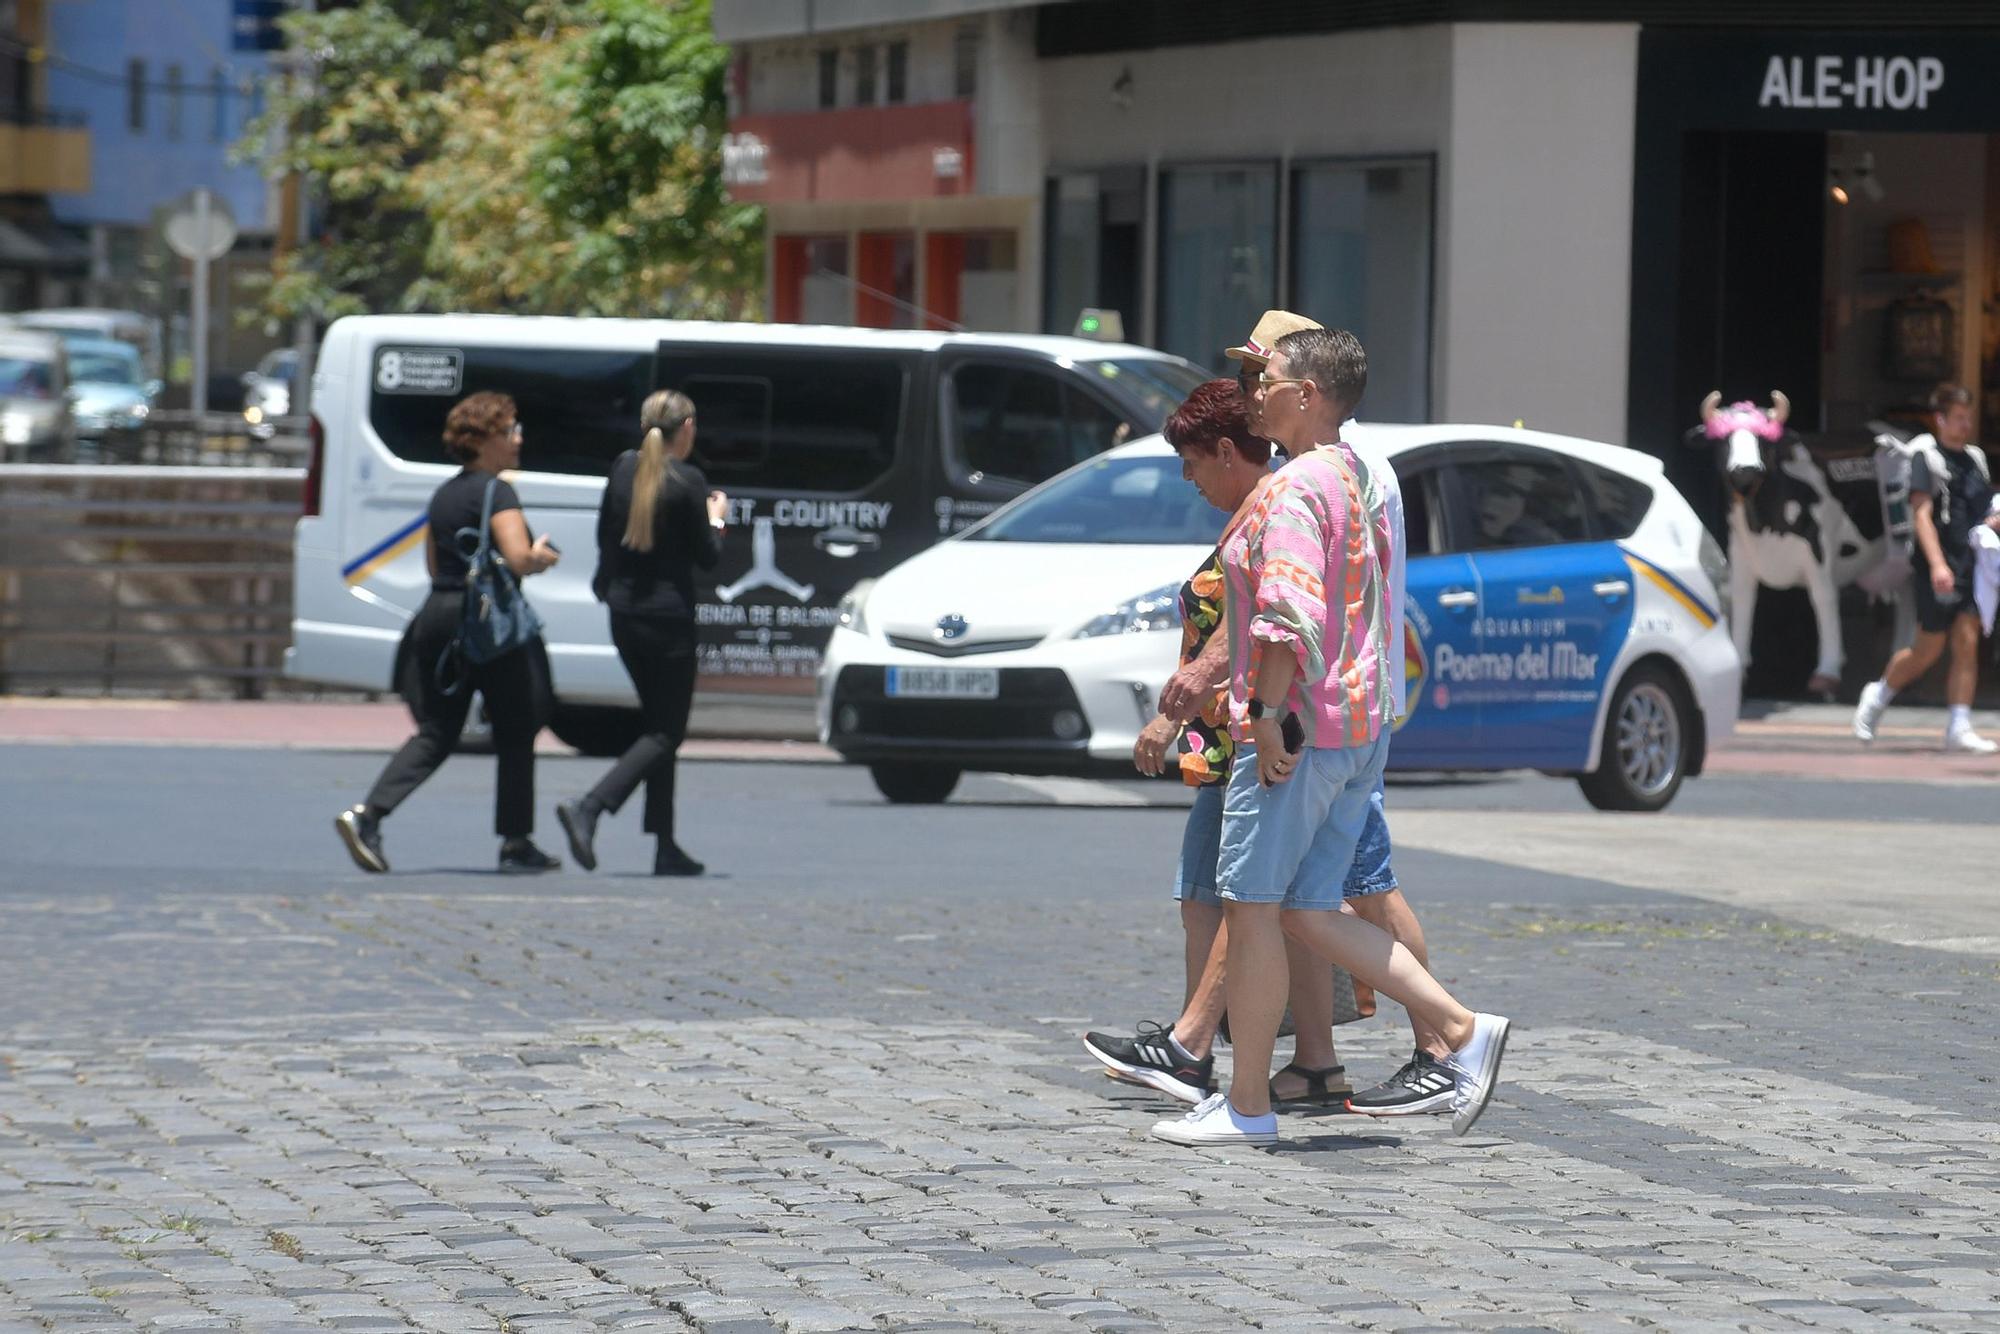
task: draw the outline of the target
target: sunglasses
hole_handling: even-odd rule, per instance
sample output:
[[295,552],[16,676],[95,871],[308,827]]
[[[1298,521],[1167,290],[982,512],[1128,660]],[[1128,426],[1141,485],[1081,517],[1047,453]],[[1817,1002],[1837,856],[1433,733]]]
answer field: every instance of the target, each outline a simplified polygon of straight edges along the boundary
[[1276,385],[1289,384],[1304,384],[1312,382],[1309,377],[1274,377],[1264,372],[1259,372],[1256,382],[1261,387],[1268,388]]

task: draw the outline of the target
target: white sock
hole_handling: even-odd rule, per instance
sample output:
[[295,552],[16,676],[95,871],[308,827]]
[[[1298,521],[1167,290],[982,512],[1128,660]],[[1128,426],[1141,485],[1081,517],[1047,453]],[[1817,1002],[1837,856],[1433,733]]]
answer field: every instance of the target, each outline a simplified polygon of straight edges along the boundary
[[1892,702],[1897,692],[1884,680],[1878,680],[1875,684],[1878,703],[1884,707]]
[[1168,1037],[1169,1047],[1178,1058],[1191,1062],[1199,1060],[1179,1042],[1177,1036],[1170,1030]]
[[1949,710],[1947,731],[1948,735],[1954,735],[1971,730],[1970,706],[1951,706]]

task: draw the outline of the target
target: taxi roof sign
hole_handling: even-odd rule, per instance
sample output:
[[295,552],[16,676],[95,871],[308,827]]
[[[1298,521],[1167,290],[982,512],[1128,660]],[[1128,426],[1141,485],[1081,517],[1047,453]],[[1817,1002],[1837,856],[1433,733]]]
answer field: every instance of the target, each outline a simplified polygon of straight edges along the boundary
[[1084,308],[1080,313],[1074,332],[1075,337],[1111,342],[1125,342],[1121,312],[1094,308]]

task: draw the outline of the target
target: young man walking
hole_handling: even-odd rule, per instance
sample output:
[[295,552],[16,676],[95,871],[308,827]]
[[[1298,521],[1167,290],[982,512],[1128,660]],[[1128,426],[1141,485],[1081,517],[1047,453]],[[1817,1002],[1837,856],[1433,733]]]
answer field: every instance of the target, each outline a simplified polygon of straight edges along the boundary
[[1943,384],[1931,393],[1934,438],[1919,437],[1911,464],[1910,500],[1918,560],[1914,588],[1918,632],[1912,644],[1892,656],[1881,679],[1864,687],[1852,722],[1855,737],[1872,743],[1879,720],[1898,692],[1918,682],[1948,648],[1950,657],[1946,687],[1949,716],[1943,743],[1945,751],[1989,755],[2000,750],[2000,745],[1972,730],[1970,710],[1977,683],[1980,628],[1974,597],[1976,555],[1974,533],[1981,525],[2000,532],[1989,465],[1980,447],[1971,444],[1975,419],[1970,391],[1956,384]]

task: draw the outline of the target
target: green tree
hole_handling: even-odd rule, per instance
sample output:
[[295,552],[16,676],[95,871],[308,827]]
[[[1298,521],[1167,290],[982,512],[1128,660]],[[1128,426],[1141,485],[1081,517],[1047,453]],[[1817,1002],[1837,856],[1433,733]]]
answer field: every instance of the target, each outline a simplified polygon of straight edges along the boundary
[[526,6],[475,0],[367,0],[353,8],[290,19],[293,47],[313,54],[319,74],[311,88],[287,88],[250,140],[283,145],[260,155],[272,174],[304,169],[322,198],[323,237],[280,261],[264,312],[285,319],[303,310],[325,318],[358,311],[460,309],[569,314],[743,315],[754,309],[761,280],[761,212],[727,202],[719,182],[727,52],[711,38],[708,0],[547,0]]

